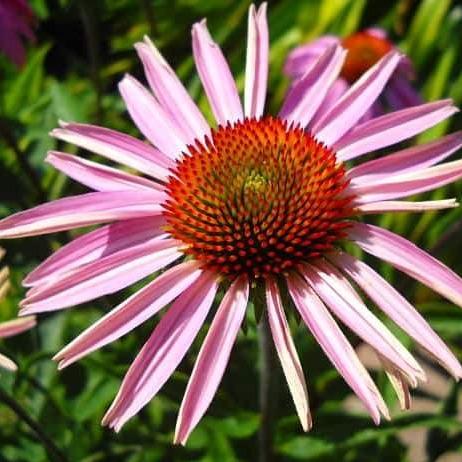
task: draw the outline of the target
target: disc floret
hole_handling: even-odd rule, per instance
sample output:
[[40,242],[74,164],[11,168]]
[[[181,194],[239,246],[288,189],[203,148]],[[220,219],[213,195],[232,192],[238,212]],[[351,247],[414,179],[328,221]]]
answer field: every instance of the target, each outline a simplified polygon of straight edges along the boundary
[[387,38],[379,36],[368,30],[355,33],[346,37],[342,41],[342,46],[348,50],[345,62],[341,71],[341,76],[351,83],[353,83],[390,51],[393,49],[393,44]]
[[216,129],[204,143],[196,142],[178,162],[167,186],[169,197],[165,205],[168,231],[185,244],[186,252],[210,268],[231,277],[246,273],[252,278],[286,273],[300,262],[317,258],[330,249],[344,236],[344,229],[347,225],[345,218],[351,214],[351,199],[343,194],[347,184],[344,167],[337,160],[334,152],[320,143],[311,135],[298,127],[289,126],[282,120],[269,117],[258,120],[248,119]]

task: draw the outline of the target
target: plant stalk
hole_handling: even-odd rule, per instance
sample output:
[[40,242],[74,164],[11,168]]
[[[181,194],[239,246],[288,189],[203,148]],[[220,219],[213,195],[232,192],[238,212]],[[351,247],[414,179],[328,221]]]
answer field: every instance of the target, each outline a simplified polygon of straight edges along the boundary
[[0,402],[2,402],[14,412],[20,420],[27,424],[34,433],[37,438],[43,445],[53,459],[58,462],[69,462],[65,455],[43,431],[39,423],[34,420],[20,404],[0,387]]
[[258,445],[259,451],[258,462],[273,462],[274,417],[275,389],[274,373],[275,353],[266,310],[263,311],[259,327],[260,372],[259,389],[261,420]]

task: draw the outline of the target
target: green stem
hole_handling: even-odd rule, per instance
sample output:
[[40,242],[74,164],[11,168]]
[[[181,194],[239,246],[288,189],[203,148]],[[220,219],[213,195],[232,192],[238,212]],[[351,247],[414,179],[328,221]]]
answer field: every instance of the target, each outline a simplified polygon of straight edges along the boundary
[[103,93],[100,69],[101,69],[100,54],[97,13],[94,2],[87,0],[80,0],[79,4],[82,23],[84,28],[84,32],[90,64],[91,76],[96,93],[96,118],[98,123],[100,123],[103,117],[102,96]]
[[274,418],[275,389],[274,374],[274,362],[275,354],[266,310],[264,310],[261,317],[259,328],[260,369],[260,382],[259,386],[260,404],[261,419],[259,435],[259,462],[271,462],[273,459]]
[[152,37],[156,36],[156,27],[155,16],[153,7],[152,2],[151,0],[141,0],[141,3],[143,7],[146,16],[146,20],[148,24],[150,33],[151,38]]
[[12,134],[11,128],[8,125],[7,121],[0,119],[0,135],[4,140],[6,144],[14,153],[16,160],[35,190],[39,201],[43,202],[47,200],[46,194],[41,185],[40,179],[37,173],[29,163],[25,154],[19,147],[16,140]]
[[0,387],[0,401],[10,408],[17,416],[21,420],[29,426],[29,427],[34,433],[38,439],[43,445],[53,459],[58,462],[69,462],[65,455],[43,431],[39,423],[34,420],[20,404]]

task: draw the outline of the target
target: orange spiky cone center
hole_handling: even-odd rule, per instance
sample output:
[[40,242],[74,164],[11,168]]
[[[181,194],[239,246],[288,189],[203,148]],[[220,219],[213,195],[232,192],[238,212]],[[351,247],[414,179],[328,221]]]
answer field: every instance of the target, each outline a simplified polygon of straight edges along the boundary
[[300,262],[317,258],[329,250],[344,237],[347,216],[352,215],[351,198],[343,194],[347,184],[344,167],[337,160],[334,152],[315,140],[311,135],[300,128],[289,127],[281,120],[267,117],[259,120],[249,119],[219,128],[203,143],[196,142],[178,162],[167,185],[168,199],[164,205],[168,231],[172,236],[185,244],[185,253],[189,254],[209,268],[229,277],[247,274],[251,279],[286,273]]
[[342,45],[348,52],[343,66],[341,72],[341,76],[345,78],[348,82],[353,83],[390,51],[393,49],[392,43],[386,39],[367,31],[363,31],[350,35],[342,40]]

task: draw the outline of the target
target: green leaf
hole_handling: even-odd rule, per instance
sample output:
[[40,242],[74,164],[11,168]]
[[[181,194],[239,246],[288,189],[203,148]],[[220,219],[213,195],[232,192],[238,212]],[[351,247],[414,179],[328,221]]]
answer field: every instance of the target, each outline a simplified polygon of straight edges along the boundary
[[326,454],[332,453],[335,449],[335,445],[331,442],[325,440],[321,438],[309,436],[304,437],[302,436],[296,436],[281,445],[277,451],[282,454],[298,460],[308,460],[319,457]]
[[451,4],[451,0],[423,0],[411,24],[409,32],[404,45],[405,50],[412,58],[419,68],[428,57],[431,51],[435,48],[438,37],[442,28],[442,24],[447,14],[449,8]]
[[43,78],[43,68],[44,60],[51,45],[45,45],[34,51],[30,56],[24,69],[20,72],[15,80],[8,86],[8,90],[4,96],[4,110],[7,115],[13,117],[17,117],[19,111],[29,104],[33,103],[40,95],[42,90]]

